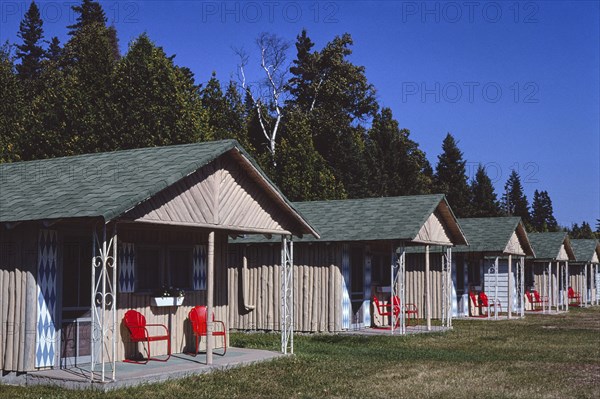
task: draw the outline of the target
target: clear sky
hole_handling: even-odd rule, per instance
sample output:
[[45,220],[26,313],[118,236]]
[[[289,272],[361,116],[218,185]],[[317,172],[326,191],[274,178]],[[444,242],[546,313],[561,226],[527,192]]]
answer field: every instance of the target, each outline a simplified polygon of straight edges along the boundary
[[[527,1],[523,2],[465,1],[448,2],[400,1],[371,2],[351,1],[230,1],[101,1],[109,20],[118,30],[121,48],[124,53],[130,41],[144,31],[169,54],[176,54],[176,62],[193,70],[199,83],[207,81],[214,70],[223,82],[235,74],[237,59],[231,47],[242,47],[256,57],[254,41],[260,32],[273,32],[292,42],[303,27],[319,49],[334,36],[349,32],[354,40],[352,62],[365,66],[368,79],[376,87],[380,104],[391,108],[400,125],[411,130],[411,137],[420,144],[434,167],[446,132],[451,132],[456,137],[472,175],[479,162],[486,166],[500,196],[511,169],[516,168],[520,174],[530,203],[535,189],[548,191],[553,201],[555,215],[562,226],[586,220],[594,226],[600,210],[600,1]],[[47,39],[54,35],[66,41],[66,25],[73,23],[72,0],[62,1],[39,1]],[[19,23],[30,2],[1,0],[0,5],[0,39],[15,42]]]

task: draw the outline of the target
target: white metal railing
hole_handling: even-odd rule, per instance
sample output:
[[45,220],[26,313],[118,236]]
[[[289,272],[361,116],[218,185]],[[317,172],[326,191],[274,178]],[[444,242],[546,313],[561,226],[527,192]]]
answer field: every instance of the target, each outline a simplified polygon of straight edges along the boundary
[[110,365],[112,373],[111,380],[116,381],[116,322],[117,313],[116,309],[117,269],[117,231],[116,224],[113,225],[111,237],[107,237],[107,225],[103,224],[100,229],[94,228],[92,240],[92,272],[91,281],[92,291],[91,304],[92,326],[90,380],[93,383],[97,365],[100,369],[100,382],[107,382],[106,366]]
[[281,350],[283,354],[293,353],[294,310],[293,275],[293,242],[291,237],[282,236],[281,251]]

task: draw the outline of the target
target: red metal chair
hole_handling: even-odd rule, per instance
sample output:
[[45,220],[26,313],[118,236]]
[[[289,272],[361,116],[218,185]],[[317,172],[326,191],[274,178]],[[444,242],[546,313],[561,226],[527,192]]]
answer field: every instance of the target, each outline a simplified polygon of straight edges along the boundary
[[[373,296],[373,302],[376,309],[379,315],[383,317],[392,315],[392,312],[398,323],[400,322],[399,315],[401,306],[399,296],[392,296],[392,304],[382,304],[376,296]],[[407,316],[406,326],[410,326],[410,320],[412,314],[415,324],[418,316],[418,310],[415,304],[410,303],[404,306],[404,311]]]
[[[151,360],[166,362],[171,357],[171,344],[170,333],[167,327],[161,324],[147,324],[144,315],[134,310],[130,310],[125,313],[123,321],[128,330],[129,330],[131,342],[139,343],[137,342],[146,343],[148,356],[144,361],[140,361],[129,359],[125,359],[124,362],[144,364]],[[168,353],[166,359],[160,359],[151,357],[150,342],[154,342],[156,341],[167,341]],[[148,327],[159,327],[165,330],[166,334],[164,335],[150,335]]]
[[569,305],[572,306],[579,306],[581,303],[581,295],[579,292],[575,292],[572,287],[568,287],[568,293]]
[[541,297],[541,296],[537,290],[533,290],[528,292],[528,298],[530,302],[532,305],[532,309],[535,310],[542,310],[544,305],[548,306],[548,298],[546,297]]
[[373,302],[376,309],[379,315],[383,317],[387,316],[391,316],[393,314],[396,318],[399,314],[400,310],[400,302],[398,297],[396,296],[393,297],[393,306],[391,303],[387,304],[380,303],[377,297],[373,295]]
[[[191,309],[188,316],[192,326],[193,333],[195,337],[195,351],[193,355],[196,356],[198,352],[200,337],[207,336],[207,306],[196,306]],[[212,319],[213,323],[221,324],[222,328],[222,331],[213,331],[212,336],[223,336],[224,351],[222,355],[225,356],[227,349],[227,341],[225,325],[222,321],[215,320],[213,312]]]
[[491,308],[493,306],[496,310],[499,306],[499,312],[502,312],[502,308],[500,303],[499,301],[491,302],[488,298],[485,292],[481,291],[478,298],[479,300],[479,306],[480,314],[483,315],[483,308],[485,307],[487,311],[487,315],[489,316]]

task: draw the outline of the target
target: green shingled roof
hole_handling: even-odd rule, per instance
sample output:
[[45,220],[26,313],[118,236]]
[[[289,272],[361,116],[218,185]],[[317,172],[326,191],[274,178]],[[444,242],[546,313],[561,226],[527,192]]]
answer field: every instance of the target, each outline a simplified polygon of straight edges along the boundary
[[527,255],[534,255],[521,222],[520,217],[490,217],[488,218],[465,218],[457,219],[469,243],[469,246],[458,246],[453,249],[453,252],[476,252],[503,253],[513,233],[517,232],[521,245]]
[[[91,154],[26,162],[0,164],[0,222],[9,222],[71,218],[102,217],[106,221],[114,219],[155,194],[194,172],[234,148],[245,156],[292,210],[296,211],[250,157],[235,140],[219,141]],[[306,227],[311,225],[303,221]]]
[[[369,241],[388,240],[409,241],[415,238],[430,215],[443,203],[447,204],[443,194],[428,195],[339,200],[299,202],[293,202],[294,206],[318,229],[322,241]],[[454,224],[454,230],[449,234],[460,235],[453,238],[457,242],[463,242],[464,238],[450,210],[449,217],[454,220],[448,224]],[[257,236],[253,236],[239,241],[244,242],[261,242],[268,241]],[[299,241],[315,241],[314,237],[304,237]]]
[[574,258],[574,256],[566,232],[546,232],[542,233],[529,233],[529,239],[535,252],[535,258],[541,260],[554,260],[558,257],[561,245],[565,243],[565,248],[570,259]]
[[584,263],[592,260],[595,251],[598,253],[598,257],[600,258],[600,241],[593,239],[573,239],[570,240],[573,251],[578,262]]

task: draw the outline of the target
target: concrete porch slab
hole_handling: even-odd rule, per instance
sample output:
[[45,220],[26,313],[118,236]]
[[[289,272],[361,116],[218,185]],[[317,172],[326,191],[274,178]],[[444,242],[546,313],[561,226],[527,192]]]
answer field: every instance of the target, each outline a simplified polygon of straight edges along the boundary
[[217,370],[225,370],[271,360],[286,356],[280,353],[262,350],[239,348],[228,348],[225,356],[218,355],[218,349],[213,356],[213,364],[209,366],[205,364],[206,360],[205,354],[200,353],[196,357],[186,354],[173,354],[167,362],[150,361],[146,364],[136,364],[120,362],[116,362],[116,381],[109,381],[112,377],[112,370],[109,364],[105,366],[105,382],[101,381],[101,368],[96,367],[93,380],[91,380],[89,365],[65,369],[56,369],[31,372],[14,379],[10,383],[21,385],[51,385],[58,386],[68,389],[93,389],[105,391],[114,389],[155,383],[208,373]]

